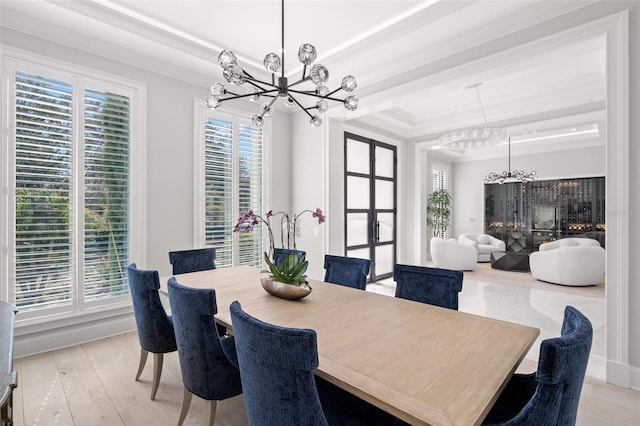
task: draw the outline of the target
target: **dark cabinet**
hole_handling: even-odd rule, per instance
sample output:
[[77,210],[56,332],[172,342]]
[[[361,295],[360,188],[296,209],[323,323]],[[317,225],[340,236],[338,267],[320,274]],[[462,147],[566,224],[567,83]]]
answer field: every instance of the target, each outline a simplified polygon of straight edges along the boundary
[[604,237],[606,228],[605,219],[605,177],[586,178],[538,181],[523,183],[485,184],[485,232],[503,240],[507,246],[507,251],[522,252],[536,251],[542,243],[565,237],[579,236],[597,239],[604,248]]

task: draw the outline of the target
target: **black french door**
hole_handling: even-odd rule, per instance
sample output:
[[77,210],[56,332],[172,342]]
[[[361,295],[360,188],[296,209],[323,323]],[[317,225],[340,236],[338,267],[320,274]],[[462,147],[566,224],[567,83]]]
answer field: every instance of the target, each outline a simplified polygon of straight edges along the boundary
[[347,256],[365,258],[371,260],[371,269],[369,279],[372,282],[393,276],[393,267],[396,262],[396,248],[397,150],[395,146],[350,133],[344,133],[345,183],[345,251]]

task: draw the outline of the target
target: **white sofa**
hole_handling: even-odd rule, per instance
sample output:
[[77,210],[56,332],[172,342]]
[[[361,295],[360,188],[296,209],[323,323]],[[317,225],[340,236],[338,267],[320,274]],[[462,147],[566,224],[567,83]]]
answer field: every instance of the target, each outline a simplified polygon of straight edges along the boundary
[[430,252],[432,260],[436,267],[446,269],[463,271],[468,270],[473,270],[477,264],[477,251],[472,247],[460,244],[456,239],[444,239],[433,237],[430,243]]
[[496,251],[506,251],[506,244],[501,240],[487,234],[475,233],[463,233],[458,238],[459,243],[468,246],[473,247],[477,252],[478,262],[490,262],[490,253]]
[[541,281],[570,286],[585,286],[598,284],[605,275],[605,251],[597,240],[586,238],[565,238],[558,240],[541,244],[538,251],[530,254],[529,262],[532,276]]

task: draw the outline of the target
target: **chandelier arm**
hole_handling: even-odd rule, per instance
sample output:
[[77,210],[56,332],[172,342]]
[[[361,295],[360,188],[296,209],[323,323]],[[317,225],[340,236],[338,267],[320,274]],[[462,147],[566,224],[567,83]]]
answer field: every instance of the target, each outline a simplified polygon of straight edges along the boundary
[[324,96],[309,92],[295,90],[289,89],[289,92],[291,92],[309,96],[311,96],[322,99],[326,99],[338,102],[344,102],[344,100],[338,98],[330,97],[327,95]]
[[[249,76],[247,76],[247,83],[248,81],[251,85],[251,82],[253,82],[276,88],[278,87],[277,85],[262,81]],[[262,90],[266,90],[264,88],[260,87]]]
[[[277,90],[275,89],[273,90],[269,90],[258,93],[250,93],[241,95],[231,93],[235,96],[232,96],[220,99],[221,102],[229,100],[237,99],[257,95],[269,97],[273,97],[275,101],[277,97],[272,95],[268,95],[268,93],[276,92]],[[230,93],[232,92],[227,92]]]
[[303,78],[295,82],[290,84],[289,87],[293,87],[294,86],[305,82],[309,80],[310,80],[310,76],[306,76],[308,77],[303,77]]
[[290,95],[289,94],[289,98],[293,100],[300,108],[303,111],[311,118],[313,119],[313,117],[307,110],[294,96]]
[[327,97],[332,95],[336,93],[342,89],[342,87],[339,87],[337,88],[333,91],[329,93],[326,95]]

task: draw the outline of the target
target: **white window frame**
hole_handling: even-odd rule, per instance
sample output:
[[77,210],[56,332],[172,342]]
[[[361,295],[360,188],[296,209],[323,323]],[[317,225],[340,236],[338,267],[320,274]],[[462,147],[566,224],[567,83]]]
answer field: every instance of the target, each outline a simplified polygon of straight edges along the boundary
[[[143,225],[146,220],[146,200],[140,194],[146,193],[146,85],[142,83],[41,55],[2,45],[2,110],[6,112],[2,116],[2,149],[0,153],[0,164],[5,171],[0,177],[2,188],[2,207],[0,211],[0,224],[2,231],[0,238],[0,299],[7,301],[12,293],[11,285],[14,272],[13,235],[10,226],[15,223],[15,156],[12,147],[16,137],[12,123],[15,109],[14,71],[23,67],[30,71],[39,70],[45,75],[52,77],[62,75],[66,80],[75,82],[79,79],[88,83],[99,80],[100,87],[113,89],[117,93],[126,93],[130,100],[130,156],[129,197],[129,258],[146,264],[146,253],[143,249],[146,238],[146,229]],[[80,297],[82,286],[74,274],[74,296],[71,305],[52,309],[18,312],[16,319],[16,328],[38,325],[40,329],[52,329],[71,319],[77,323],[79,317],[104,317],[110,311],[122,312],[122,308],[132,308],[129,294],[87,302]],[[81,110],[74,108],[74,145],[82,141],[78,118]],[[81,212],[74,208],[72,220],[76,227],[84,223]],[[79,248],[75,246],[73,256],[76,264],[81,258],[78,252]],[[76,157],[76,174],[84,161]],[[74,183],[73,191],[76,196],[83,192]]]
[[[232,172],[235,178],[238,174],[237,147],[235,140],[239,123],[250,125],[253,114],[246,111],[225,106],[220,110],[212,111],[206,107],[204,99],[194,98],[194,134],[195,138],[194,147],[194,220],[193,239],[197,247],[205,247],[205,174],[203,158],[205,157],[205,121],[207,117],[214,117],[232,122],[234,127],[234,137],[233,150],[234,162]],[[268,196],[267,192],[268,184],[268,155],[271,136],[271,124],[266,119],[263,127],[262,174],[262,193],[263,207],[268,205]],[[238,235],[234,233],[232,246],[233,254],[233,266],[237,266],[237,255],[239,248]],[[263,251],[268,249],[268,238],[265,227],[262,223],[259,227],[262,234]],[[237,201],[239,189],[238,182],[234,177],[232,191],[234,194],[233,199]],[[238,204],[233,205],[233,217],[238,218],[243,212],[239,211]]]

